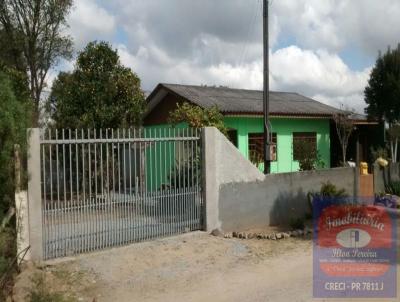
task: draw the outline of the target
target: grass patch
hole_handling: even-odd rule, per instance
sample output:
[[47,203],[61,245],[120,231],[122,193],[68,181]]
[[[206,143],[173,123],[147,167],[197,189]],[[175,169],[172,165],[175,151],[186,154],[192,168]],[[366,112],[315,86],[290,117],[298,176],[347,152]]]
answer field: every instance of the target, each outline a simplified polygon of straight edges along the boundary
[[33,283],[33,287],[28,295],[28,301],[31,302],[74,302],[75,300],[71,298],[66,298],[62,293],[58,292],[53,292],[48,289],[46,285],[44,274],[37,273],[34,277],[32,281]]

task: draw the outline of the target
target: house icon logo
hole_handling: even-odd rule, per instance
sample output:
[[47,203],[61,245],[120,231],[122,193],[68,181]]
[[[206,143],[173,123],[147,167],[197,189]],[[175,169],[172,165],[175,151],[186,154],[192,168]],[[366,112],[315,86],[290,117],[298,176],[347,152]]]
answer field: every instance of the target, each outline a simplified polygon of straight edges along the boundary
[[362,248],[366,246],[370,243],[371,239],[371,238],[370,234],[366,231],[361,229],[354,228],[350,228],[342,231],[337,234],[336,238],[336,242],[341,246],[345,248]]

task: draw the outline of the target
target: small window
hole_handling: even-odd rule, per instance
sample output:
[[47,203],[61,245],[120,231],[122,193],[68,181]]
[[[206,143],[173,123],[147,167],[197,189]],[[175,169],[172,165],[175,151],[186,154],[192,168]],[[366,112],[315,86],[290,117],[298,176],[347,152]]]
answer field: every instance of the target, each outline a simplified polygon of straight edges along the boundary
[[310,148],[316,151],[317,149],[317,134],[314,132],[294,132],[293,135],[293,160],[298,160],[300,159],[300,155],[299,153],[302,148],[300,147],[306,144],[310,144]]
[[238,141],[237,143],[238,133],[236,129],[229,129],[228,132],[228,138],[232,144],[236,147],[238,147]]
[[[262,133],[249,133],[248,135],[249,153],[250,161],[255,164],[258,165],[264,162],[264,134]],[[273,144],[277,144],[277,135],[276,133],[272,133],[272,142]]]

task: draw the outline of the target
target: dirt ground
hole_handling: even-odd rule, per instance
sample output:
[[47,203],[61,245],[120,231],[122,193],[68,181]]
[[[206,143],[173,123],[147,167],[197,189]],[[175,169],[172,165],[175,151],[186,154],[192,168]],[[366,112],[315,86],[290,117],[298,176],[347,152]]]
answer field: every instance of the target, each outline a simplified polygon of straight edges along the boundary
[[135,244],[125,247],[77,257],[72,259],[53,262],[38,270],[32,267],[24,270],[17,280],[14,297],[15,301],[25,301],[29,281],[36,271],[41,271],[45,276],[46,286],[53,290],[61,292],[77,301],[113,301],[117,302],[132,301],[183,301],[187,302],[202,301],[286,301],[324,301],[312,299],[312,243],[310,239],[291,238],[277,241],[251,239],[253,240],[227,239],[212,236],[201,232],[197,232],[170,238]]

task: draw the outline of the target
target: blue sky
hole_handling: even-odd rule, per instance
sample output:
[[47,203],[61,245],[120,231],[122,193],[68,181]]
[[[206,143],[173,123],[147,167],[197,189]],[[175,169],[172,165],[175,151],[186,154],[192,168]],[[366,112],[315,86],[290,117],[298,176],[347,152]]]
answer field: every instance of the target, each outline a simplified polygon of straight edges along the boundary
[[[119,52],[122,63],[129,67],[141,77],[143,90],[152,90],[158,82],[194,84],[225,85],[236,88],[261,89],[262,85],[262,0],[116,0],[112,1],[90,0],[76,0],[68,20],[71,27],[67,30],[74,40],[76,52],[80,50],[89,42],[95,40],[109,41]],[[400,42],[400,0],[272,0],[270,7],[270,72],[271,90],[294,91],[335,106],[344,106],[362,112],[364,107],[363,92],[379,50],[385,50],[388,45],[395,46]],[[51,74],[49,80],[50,84],[60,70],[72,70],[74,62],[61,62]]]

